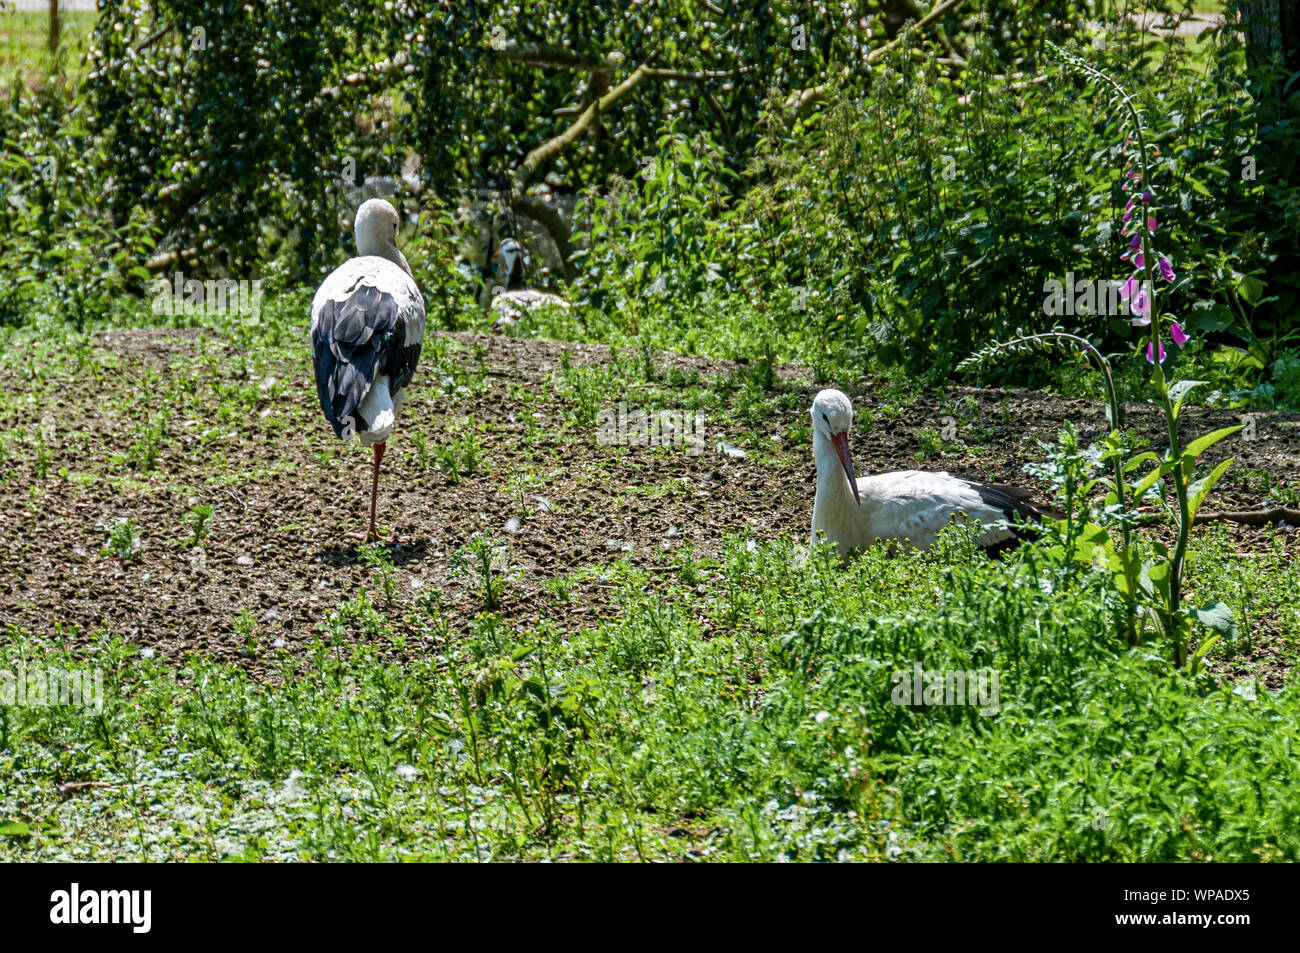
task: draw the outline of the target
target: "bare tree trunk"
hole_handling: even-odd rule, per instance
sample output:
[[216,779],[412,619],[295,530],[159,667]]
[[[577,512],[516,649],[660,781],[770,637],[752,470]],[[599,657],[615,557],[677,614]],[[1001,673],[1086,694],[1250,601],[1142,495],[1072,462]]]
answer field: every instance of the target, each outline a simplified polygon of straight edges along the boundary
[[1288,69],[1293,73],[1300,70],[1300,0],[1279,0],[1279,30],[1284,60]]
[[[1300,180],[1300,169],[1294,147],[1294,133],[1286,133],[1286,124],[1300,95],[1300,82],[1287,82],[1300,68],[1300,0],[1244,0],[1238,6],[1241,29],[1245,37],[1247,61],[1253,71],[1261,67],[1251,90],[1256,98],[1256,117],[1262,129],[1272,129],[1261,137],[1256,149],[1261,179],[1265,176],[1282,189],[1270,188],[1268,193],[1283,195]],[[1300,270],[1300,249],[1291,238],[1295,232],[1281,228],[1272,248],[1276,256],[1272,268],[1276,274],[1291,275]],[[1274,310],[1275,334],[1280,337],[1297,326],[1295,317],[1286,310]],[[1280,56],[1282,69],[1277,70],[1273,63]]]
[[1300,70],[1300,0],[1246,0],[1240,4],[1241,17],[1246,36],[1248,56],[1253,66],[1268,61],[1275,51],[1280,51],[1288,74]]
[[60,0],[49,0],[49,16],[48,23],[49,27],[48,46],[51,56],[56,55],[58,51],[61,37],[62,21],[60,6]]

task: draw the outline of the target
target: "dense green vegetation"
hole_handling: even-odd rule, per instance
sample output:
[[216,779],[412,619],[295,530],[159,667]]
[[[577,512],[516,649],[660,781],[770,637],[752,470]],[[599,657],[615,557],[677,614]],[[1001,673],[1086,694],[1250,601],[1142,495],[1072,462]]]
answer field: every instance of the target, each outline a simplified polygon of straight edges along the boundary
[[[845,371],[892,363],[939,378],[971,350],[1018,327],[1066,326],[1122,351],[1137,340],[1126,322],[1095,315],[1044,315],[1046,280],[1119,278],[1111,249],[1121,206],[1118,119],[1077,76],[1059,71],[1043,44],[1074,41],[1136,95],[1163,155],[1154,176],[1181,267],[1173,306],[1199,341],[1186,356],[1227,402],[1295,404],[1300,375],[1296,344],[1296,120],[1285,64],[1252,52],[1232,27],[1187,39],[1151,36],[1102,3],[988,3],[956,9],[913,36],[899,32],[904,4],[864,5],[862,23],[845,21],[835,5],[766,3],[721,17],[694,0],[633,6],[614,15],[590,2],[481,5],[424,13],[365,4],[335,6],[321,22],[313,5],[270,3],[267,14],[181,2],[108,4],[92,38],[88,74],[12,91],[4,121],[0,221],[6,267],[19,278],[1,292],[0,319],[11,323],[52,311],[79,322],[111,314],[121,292],[144,293],[150,255],[186,249],[189,269],[292,284],[318,276],[346,250],[349,190],[369,176],[410,177],[421,189],[405,197],[426,285],[446,327],[465,326],[484,275],[479,223],[537,211],[552,193],[577,196],[574,219],[549,229],[569,251],[565,266],[538,281],[564,282],[583,309],[563,332],[630,339],[726,356],[772,354]],[[598,126],[538,159],[531,154],[640,62],[659,70],[598,115]],[[1012,363],[998,382],[1043,383],[1041,367]]]
[[[1300,856],[1300,779],[1294,767],[1300,707],[1294,682],[1279,693],[1179,674],[1145,650],[1128,651],[1097,627],[1098,576],[1078,582],[1042,559],[967,562],[957,536],[930,556],[887,559],[871,554],[844,571],[824,552],[803,560],[789,544],[729,544],[717,560],[682,558],[675,576],[651,587],[645,575],[615,562],[604,571],[619,591],[617,616],[596,628],[563,636],[547,618],[522,631],[486,611],[465,637],[449,633],[434,600],[409,605],[403,631],[434,649],[400,665],[385,660],[383,646],[405,644],[375,607],[383,561],[376,566],[376,589],[343,603],[322,623],[320,642],[306,658],[283,657],[272,684],[257,684],[239,669],[200,658],[141,660],[138,650],[106,637],[89,658],[104,669],[105,710],[89,717],[74,708],[0,708],[0,752],[8,809],[23,819],[22,836],[0,837],[0,854],[31,857],[265,859],[638,858],[950,860],[1293,860]],[[1201,586],[1227,597],[1257,587],[1279,596],[1300,582],[1279,545],[1254,564],[1232,564],[1222,537],[1210,536],[1194,552]],[[1000,672],[991,707],[895,706],[896,672],[922,669]],[[56,640],[15,639],[2,650],[0,667],[37,655],[48,664],[86,665],[62,655]],[[102,801],[60,800],[49,779],[97,779],[113,786]],[[1287,625],[1300,626],[1292,601]]]

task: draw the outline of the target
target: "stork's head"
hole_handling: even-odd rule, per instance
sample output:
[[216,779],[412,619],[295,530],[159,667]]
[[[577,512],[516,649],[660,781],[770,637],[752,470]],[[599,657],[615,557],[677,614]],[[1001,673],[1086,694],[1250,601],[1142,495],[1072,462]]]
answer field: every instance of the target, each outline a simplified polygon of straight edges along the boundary
[[524,286],[524,270],[525,258],[523,250],[517,240],[513,238],[507,238],[501,244],[495,256],[501,260],[506,276],[506,290],[521,290]]
[[395,208],[384,199],[369,199],[356,210],[356,223],[353,227],[356,232],[356,248],[364,255],[378,253],[365,251],[365,248],[380,246],[387,241],[395,244],[398,237],[398,225],[402,224]]
[[853,413],[852,406],[847,396],[836,389],[827,389],[819,392],[814,399],[810,413],[814,433],[827,441],[834,450],[843,468],[854,496],[860,506],[860,497],[848,445],[848,433],[852,425]]
[[354,231],[359,256],[376,256],[385,258],[397,264],[410,275],[411,270],[405,258],[395,245],[400,221],[397,211],[387,200],[374,198],[363,203],[357,211],[354,224]]

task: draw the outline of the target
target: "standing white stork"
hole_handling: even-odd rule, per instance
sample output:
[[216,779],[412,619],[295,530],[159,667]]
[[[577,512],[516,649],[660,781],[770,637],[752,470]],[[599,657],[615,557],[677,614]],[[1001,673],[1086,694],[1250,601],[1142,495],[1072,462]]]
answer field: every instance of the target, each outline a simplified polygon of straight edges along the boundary
[[492,299],[491,308],[497,315],[493,325],[494,329],[503,329],[512,326],[527,313],[544,306],[570,308],[569,303],[554,293],[525,288],[525,255],[519,243],[513,238],[507,238],[500,246],[493,258],[502,260],[506,275],[506,288]]
[[365,201],[357,211],[354,228],[358,254],[333,271],[320,286],[312,302],[311,333],[316,383],[322,411],[339,438],[347,441],[355,434],[362,446],[374,446],[369,528],[367,534],[347,534],[351,538],[377,541],[376,506],[380,463],[403,399],[402,391],[415,374],[425,329],[424,301],[407,262],[395,245],[400,217],[391,204],[378,198]]
[[811,409],[817,480],[812,525],[813,542],[821,535],[838,546],[844,556],[853,548],[862,549],[879,541],[908,540],[920,550],[928,550],[950,519],[962,514],[983,525],[976,543],[992,555],[1015,546],[1026,533],[1009,523],[1017,517],[1038,521],[1044,512],[1019,497],[1023,492],[1015,488],[986,485],[953,477],[946,472],[900,471],[856,478],[847,442],[854,412],[848,397],[838,390],[830,389],[818,392]]

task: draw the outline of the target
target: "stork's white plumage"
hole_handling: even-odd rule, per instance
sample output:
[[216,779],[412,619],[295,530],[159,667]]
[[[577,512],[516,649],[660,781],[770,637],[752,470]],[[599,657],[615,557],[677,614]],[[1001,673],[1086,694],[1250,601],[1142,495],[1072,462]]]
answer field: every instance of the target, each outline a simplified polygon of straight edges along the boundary
[[994,553],[1014,546],[1024,534],[1011,524],[1017,519],[1034,520],[1041,518],[1042,511],[1021,499],[1013,488],[992,486],[956,478],[945,472],[901,471],[856,478],[847,442],[853,416],[851,402],[841,391],[830,389],[817,393],[811,409],[817,480],[812,526],[813,542],[822,535],[846,554],[853,548],[862,549],[879,541],[906,540],[921,550],[928,549],[951,519],[965,515],[983,527],[976,544]]
[[360,206],[353,226],[359,255],[334,270],[321,285],[312,301],[311,333],[317,390],[322,410],[338,437],[347,441],[355,434],[362,445],[374,447],[371,506],[367,540],[378,540],[375,518],[380,462],[403,400],[403,391],[415,373],[425,328],[424,301],[404,257],[395,244],[400,220],[394,207],[383,199],[371,199]]
[[569,303],[554,293],[525,288],[525,258],[523,250],[515,239],[507,238],[501,245],[495,257],[500,257],[507,275],[505,289],[494,297],[491,303],[491,310],[497,315],[492,328],[499,330],[512,326],[526,314],[543,307],[570,308]]

